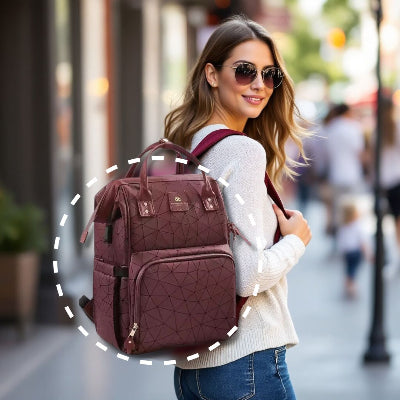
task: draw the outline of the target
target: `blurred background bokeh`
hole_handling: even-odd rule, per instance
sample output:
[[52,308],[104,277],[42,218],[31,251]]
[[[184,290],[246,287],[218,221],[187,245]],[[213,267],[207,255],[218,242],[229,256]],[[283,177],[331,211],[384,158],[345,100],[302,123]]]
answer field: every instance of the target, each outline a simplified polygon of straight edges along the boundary
[[[76,327],[81,324],[77,301],[80,295],[91,291],[92,245],[79,245],[79,236],[92,211],[94,194],[107,182],[127,170],[129,160],[137,156],[143,148],[163,136],[163,120],[166,113],[180,102],[187,75],[210,34],[218,23],[231,14],[243,13],[266,27],[277,42],[296,87],[296,101],[309,129],[319,133],[317,138],[323,138],[324,119],[334,104],[346,103],[360,127],[363,139],[361,162],[360,190],[356,194],[366,232],[373,247],[375,230],[374,209],[374,150],[376,139],[378,34],[375,9],[378,2],[366,0],[6,0],[0,6],[0,292],[0,399],[32,398],[53,399],[86,398],[111,399],[112,379],[127,375],[141,396],[130,395],[134,399],[173,399],[171,372],[158,367],[148,372],[136,364],[137,378],[120,362],[98,356],[96,350],[68,352],[67,346],[83,339]],[[330,182],[326,175],[325,140],[314,140],[310,152],[310,165],[295,182],[285,182],[283,196],[288,205],[300,208],[314,223],[314,242],[308,261],[310,283],[299,276],[291,282],[296,298],[293,315],[310,349],[321,326],[300,310],[306,284],[323,288],[303,307],[318,304],[315,314],[321,316],[336,312],[332,326],[347,326],[343,332],[357,330],[358,347],[351,346],[353,360],[359,360],[368,346],[368,336],[372,316],[373,260],[364,269],[360,279],[360,295],[348,304],[340,297],[342,270],[329,220],[332,209]],[[382,326],[390,344],[391,361],[386,373],[380,370],[370,376],[382,384],[382,392],[371,392],[369,376],[362,376],[359,392],[352,392],[350,376],[330,388],[315,390],[316,398],[337,399],[366,399],[369,393],[387,393],[382,399],[400,399],[400,387],[387,377],[400,372],[400,325],[392,319],[400,312],[398,307],[387,311]],[[394,115],[397,121],[400,103],[400,1],[382,0],[380,71],[383,95],[394,104]],[[394,218],[385,211],[384,224],[386,263],[396,259],[398,252]],[[54,354],[58,354],[54,371],[80,364],[89,377],[57,378],[43,385],[42,378],[53,368]],[[392,267],[386,274],[394,292],[383,295],[389,305],[400,303],[400,268]],[[343,333],[338,342],[325,344],[331,351],[318,359],[322,366],[335,352],[335,346],[347,345],[348,333]],[[300,399],[313,400],[312,384],[298,394]],[[21,266],[33,253],[40,254],[35,266]],[[157,389],[150,384],[152,377],[168,383],[164,396],[161,383]],[[327,300],[324,285],[334,285],[331,280],[338,285]],[[116,393],[129,395],[128,380]],[[106,369],[118,362],[113,377]],[[354,361],[355,370],[362,371],[363,365]],[[103,381],[103,390],[95,389],[99,379]],[[33,362],[21,372],[20,364]],[[23,275],[22,283],[12,275]],[[78,398],[74,390],[85,391]],[[326,370],[327,382],[332,370]],[[65,306],[75,315],[72,319]],[[20,258],[10,260],[17,252]],[[293,364],[301,370],[301,362]],[[105,171],[116,165],[118,169]]]

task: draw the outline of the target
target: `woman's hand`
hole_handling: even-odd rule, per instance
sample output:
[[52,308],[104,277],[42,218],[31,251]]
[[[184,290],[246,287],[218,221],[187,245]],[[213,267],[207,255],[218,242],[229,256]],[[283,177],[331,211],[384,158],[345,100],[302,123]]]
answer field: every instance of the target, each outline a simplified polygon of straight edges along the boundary
[[282,236],[293,234],[299,237],[303,242],[306,247],[310,241],[312,236],[310,228],[307,221],[303,216],[301,212],[296,210],[286,210],[287,215],[291,218],[287,219],[279,207],[273,204],[273,208],[278,220],[279,225]]

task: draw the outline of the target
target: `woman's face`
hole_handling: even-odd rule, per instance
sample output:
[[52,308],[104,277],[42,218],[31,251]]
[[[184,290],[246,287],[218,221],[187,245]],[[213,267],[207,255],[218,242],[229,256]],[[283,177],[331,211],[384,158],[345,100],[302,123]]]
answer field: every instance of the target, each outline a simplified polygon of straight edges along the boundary
[[[255,118],[259,116],[261,112],[267,104],[269,99],[273,92],[273,88],[266,87],[262,79],[260,71],[266,67],[270,67],[274,66],[274,61],[269,46],[265,43],[259,40],[250,40],[240,44],[234,48],[229,58],[225,60],[222,67],[219,71],[215,70],[212,74],[207,75],[208,80],[212,87],[216,102],[216,108],[215,113],[212,119],[216,122],[220,121],[232,129],[243,130],[248,118]],[[235,69],[229,67],[238,65],[243,62],[254,64],[258,71],[257,76],[254,81],[248,84],[244,85],[238,83],[235,78]]]

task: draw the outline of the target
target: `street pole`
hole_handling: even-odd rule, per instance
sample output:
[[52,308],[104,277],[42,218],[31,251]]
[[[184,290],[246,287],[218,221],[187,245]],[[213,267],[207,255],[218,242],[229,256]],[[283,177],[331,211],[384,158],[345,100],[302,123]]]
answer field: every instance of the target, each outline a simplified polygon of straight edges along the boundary
[[384,289],[382,271],[383,273],[384,255],[384,241],[382,223],[383,218],[380,173],[381,148],[382,142],[382,96],[380,46],[380,26],[382,18],[382,7],[381,0],[372,0],[372,7],[376,17],[378,44],[378,49],[376,71],[378,85],[377,94],[376,136],[375,155],[375,183],[374,188],[376,223],[376,240],[373,301],[373,308],[372,323],[369,338],[369,346],[364,355],[364,362],[367,363],[375,362],[388,363],[391,358],[386,349],[384,327]]

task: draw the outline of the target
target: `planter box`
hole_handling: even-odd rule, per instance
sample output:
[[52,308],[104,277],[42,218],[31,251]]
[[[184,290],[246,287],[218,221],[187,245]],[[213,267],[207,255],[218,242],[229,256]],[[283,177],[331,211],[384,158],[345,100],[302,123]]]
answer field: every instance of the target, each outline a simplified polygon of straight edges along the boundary
[[37,292],[39,273],[39,257],[36,253],[30,252],[16,254],[0,253],[0,319],[5,320],[11,320],[17,322],[23,330],[33,321],[36,308]]

